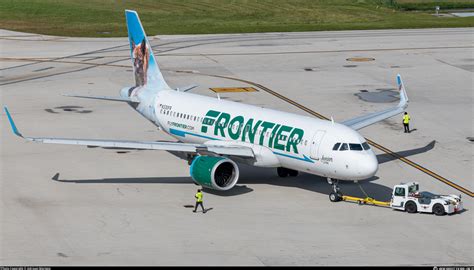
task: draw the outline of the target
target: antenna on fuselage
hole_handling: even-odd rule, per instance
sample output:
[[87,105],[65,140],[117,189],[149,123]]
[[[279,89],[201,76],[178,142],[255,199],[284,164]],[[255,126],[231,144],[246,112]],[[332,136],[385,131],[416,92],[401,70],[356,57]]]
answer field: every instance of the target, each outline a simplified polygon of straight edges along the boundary
[[216,92],[217,96],[217,99],[220,100],[221,100],[219,93]]
[[332,124],[334,124],[334,120],[332,116],[331,115],[331,120]]

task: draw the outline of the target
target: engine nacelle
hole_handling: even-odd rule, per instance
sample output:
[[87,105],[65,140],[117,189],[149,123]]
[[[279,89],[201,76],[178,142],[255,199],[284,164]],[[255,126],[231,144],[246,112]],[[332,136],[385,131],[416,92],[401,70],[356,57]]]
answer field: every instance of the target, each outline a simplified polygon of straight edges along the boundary
[[235,186],[238,180],[239,176],[239,170],[237,164],[233,161],[227,158],[222,157],[204,156],[196,156],[192,162],[190,168],[190,174],[194,181],[204,187],[222,191],[228,190]]

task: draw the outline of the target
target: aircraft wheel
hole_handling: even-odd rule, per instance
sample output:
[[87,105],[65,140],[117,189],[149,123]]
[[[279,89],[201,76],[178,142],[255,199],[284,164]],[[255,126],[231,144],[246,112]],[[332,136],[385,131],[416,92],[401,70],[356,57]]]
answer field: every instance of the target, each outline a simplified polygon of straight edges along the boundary
[[438,216],[441,216],[445,214],[445,212],[444,207],[440,204],[438,203],[433,206],[433,213]]
[[406,203],[405,210],[409,213],[417,213],[417,208],[416,204],[412,201],[410,201]]
[[339,194],[332,192],[329,194],[329,198],[331,202],[337,202],[341,200],[341,196]]

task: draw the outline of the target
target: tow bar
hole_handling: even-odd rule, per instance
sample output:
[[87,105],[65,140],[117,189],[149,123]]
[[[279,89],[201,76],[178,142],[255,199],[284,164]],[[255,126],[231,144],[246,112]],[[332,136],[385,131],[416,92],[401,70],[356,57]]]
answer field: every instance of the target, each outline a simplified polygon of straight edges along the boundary
[[390,202],[385,202],[376,200],[368,196],[359,183],[357,183],[359,187],[366,197],[365,198],[350,196],[343,195],[342,198],[343,201],[347,201],[354,202],[358,203],[360,205],[364,204],[368,204],[385,207],[390,207]]

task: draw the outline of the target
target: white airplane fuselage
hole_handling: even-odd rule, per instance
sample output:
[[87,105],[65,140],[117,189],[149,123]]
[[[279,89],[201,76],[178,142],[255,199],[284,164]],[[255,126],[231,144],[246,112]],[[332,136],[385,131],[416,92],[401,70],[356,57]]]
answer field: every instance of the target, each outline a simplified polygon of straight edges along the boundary
[[[378,168],[378,162],[374,153],[368,146],[365,139],[356,131],[344,125],[314,118],[210,97],[177,91],[145,91],[138,89],[132,94],[141,101],[135,109],[146,118],[164,131],[178,140],[185,143],[211,144],[232,146],[239,145],[251,147],[255,155],[255,159],[249,164],[261,167],[282,167],[330,178],[341,180],[362,180],[374,176]],[[348,150],[332,150],[337,143],[346,144]],[[121,97],[129,97],[128,87],[121,90]],[[364,142],[366,147],[360,149]],[[350,143],[355,148],[349,147]]]

